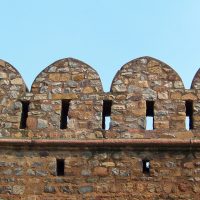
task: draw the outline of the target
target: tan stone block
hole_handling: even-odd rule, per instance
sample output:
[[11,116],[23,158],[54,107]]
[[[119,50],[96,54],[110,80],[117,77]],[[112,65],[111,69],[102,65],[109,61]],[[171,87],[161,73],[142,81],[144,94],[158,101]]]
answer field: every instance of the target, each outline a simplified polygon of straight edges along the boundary
[[185,116],[177,116],[179,115],[171,117],[171,120],[176,121],[184,121],[185,120]]
[[95,103],[92,101],[85,101],[84,103],[87,105],[93,105]]
[[116,104],[112,106],[112,109],[115,110],[125,110],[125,105],[121,104],[120,105],[118,104],[119,105]]
[[21,78],[18,78],[11,80],[11,84],[16,85],[22,85],[23,84],[23,80]]
[[171,193],[173,185],[170,183],[164,183],[163,188],[164,192],[169,194],[170,193]]
[[140,139],[144,138],[144,134],[138,134],[136,133],[132,135],[131,138],[136,139]]
[[162,72],[162,70],[159,63],[157,61],[153,60],[152,60],[148,63],[147,68],[148,66],[148,71],[151,73],[161,74]]
[[93,93],[94,91],[95,90],[91,87],[86,87],[83,89],[83,93]]
[[65,73],[51,73],[53,74],[49,74],[49,80],[51,80],[55,82],[60,82],[61,80],[61,82],[70,80],[70,75]]
[[186,118],[186,113],[184,112],[178,112],[178,115],[183,116],[185,116]]
[[47,94],[35,94],[34,99],[35,100],[43,100],[47,99]]
[[137,117],[142,116],[146,116],[146,110],[144,109],[137,109],[130,111],[132,112],[134,116],[139,116]]
[[92,115],[93,116],[91,112],[80,112],[78,116],[79,116],[79,119],[87,120],[92,119]]
[[179,92],[173,92],[175,93],[171,93],[171,99],[173,99],[180,100],[182,96],[183,95]]
[[138,86],[144,88],[150,87],[149,86],[147,81],[146,81],[138,81]]
[[186,94],[182,96],[182,100],[197,100],[197,96],[193,95],[195,94],[190,93],[188,94]]
[[183,167],[184,165],[184,168],[190,169],[194,168],[194,166],[193,162],[188,162],[184,163]]
[[174,83],[174,87],[178,89],[181,88],[183,88],[184,87],[182,81],[175,81]]
[[180,139],[184,139],[182,140],[187,139],[192,139],[194,135],[193,134],[191,131],[187,131],[183,132],[176,132],[175,134],[176,138]]
[[30,129],[35,129],[37,126],[37,119],[33,117],[28,117],[27,120],[27,128]]
[[0,73],[0,78],[2,79],[6,79],[7,77],[7,73],[1,72]]
[[123,121],[123,117],[124,119],[123,115],[112,115],[112,120],[115,121]]
[[193,118],[194,121],[200,121],[200,116],[196,115],[194,115]]
[[148,67],[159,66],[160,64],[158,61],[154,60],[150,60],[148,63]]
[[117,95],[116,98],[118,100],[122,100],[126,99],[126,95]]
[[72,78],[72,80],[77,81],[82,81],[84,78],[84,74],[76,74],[78,75],[73,75]]
[[21,138],[22,137],[22,133],[18,132],[13,135],[17,138]]
[[20,195],[24,194],[25,188],[25,186],[18,185],[14,185],[13,188],[13,194]]
[[54,100],[69,99],[69,100],[73,99],[77,99],[79,97],[77,95],[72,93],[67,93],[69,94],[52,94],[52,99]]
[[145,188],[145,184],[143,183],[137,183],[136,187],[138,192],[143,192]]
[[127,103],[126,106],[129,111],[134,109],[138,108],[138,106],[137,102],[130,102],[132,103]]
[[106,167],[95,167],[94,170],[94,175],[103,177],[108,175],[108,171]]
[[155,129],[159,129],[157,130],[161,129],[159,130],[165,129],[169,129],[169,121],[155,121],[154,124]]
[[18,116],[9,116],[8,118],[9,122],[14,122],[12,123],[19,122],[20,121],[20,117]]
[[113,162],[104,162],[103,161],[102,166],[107,167],[114,167],[115,165],[115,163]]
[[163,99],[168,99],[169,98],[168,93],[169,92],[158,92],[158,98],[162,100]]
[[160,66],[151,66],[153,67],[148,67],[148,71],[151,73],[160,74],[162,73],[162,70]]

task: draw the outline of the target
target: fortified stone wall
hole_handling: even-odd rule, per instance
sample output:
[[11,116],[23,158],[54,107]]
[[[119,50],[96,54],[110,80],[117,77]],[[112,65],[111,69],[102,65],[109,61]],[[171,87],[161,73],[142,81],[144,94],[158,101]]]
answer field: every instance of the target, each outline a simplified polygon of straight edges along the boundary
[[[27,89],[23,80],[18,72],[7,62],[1,61],[0,65],[1,87],[0,105],[1,133],[2,137],[7,137],[18,138],[22,137],[37,138],[69,138],[85,139],[108,138],[181,138],[183,137],[194,138],[198,137],[198,130],[200,127],[200,119],[199,115],[200,109],[200,71],[197,72],[192,83],[191,89],[185,89],[182,81],[178,74],[168,65],[153,58],[147,57],[142,57],[129,62],[122,67],[117,73],[113,80],[110,92],[107,93],[103,92],[101,81],[96,71],[86,64],[80,61],[70,58],[60,60],[52,64],[41,72],[36,78],[32,85],[30,93]],[[146,116],[152,116],[154,120],[154,130],[150,131],[146,130]],[[102,125],[104,116],[111,116],[110,129],[105,131]],[[191,123],[190,131],[186,131],[185,119],[187,114],[190,117]],[[66,127],[61,128],[62,109],[67,120]],[[189,107],[186,113],[186,103]]]
[[[29,92],[22,78],[15,68],[5,61],[0,61],[0,182],[0,200],[49,200],[53,199],[68,200],[141,200],[147,199],[152,200],[174,199],[199,200],[200,192],[200,87],[200,70],[196,73],[190,89],[185,89],[182,80],[174,70],[166,64],[153,58],[147,57],[142,57],[129,62],[118,71],[113,80],[110,91],[106,94],[103,90],[100,78],[96,71],[86,64],[75,59],[69,58],[57,61],[46,68],[35,79]],[[152,130],[147,130],[146,123],[148,117],[152,118]],[[106,117],[110,117],[110,127],[106,131],[105,124]],[[186,117],[188,117],[189,125],[189,130],[186,129]]]

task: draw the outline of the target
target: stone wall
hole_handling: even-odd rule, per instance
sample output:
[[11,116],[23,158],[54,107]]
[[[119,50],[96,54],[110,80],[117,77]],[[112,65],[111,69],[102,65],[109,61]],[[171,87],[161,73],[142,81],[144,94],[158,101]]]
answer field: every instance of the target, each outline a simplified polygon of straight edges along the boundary
[[[108,149],[84,149],[74,148],[70,150],[66,148],[62,149],[33,149],[29,150],[18,148],[15,150],[5,150],[1,149],[0,158],[0,200],[80,200],[84,199],[89,200],[139,200],[137,199],[160,200],[166,199],[175,200],[198,200],[200,195],[200,152],[192,151],[184,151],[180,150],[172,151],[168,150],[162,151],[158,149],[150,150],[132,148],[124,150],[118,148]],[[65,159],[65,163],[64,176],[57,176],[56,167],[56,159]],[[142,160],[148,158],[150,161],[150,174],[143,173]]]
[[[0,102],[1,136],[6,137],[19,138],[23,137],[36,138],[64,138],[68,139],[72,138],[83,139],[110,138],[180,138],[184,137],[189,138],[199,138],[198,130],[200,129],[200,119],[199,115],[200,109],[200,71],[197,72],[192,83],[191,89],[185,89],[182,80],[174,70],[166,64],[153,58],[147,57],[142,57],[129,62],[122,67],[117,73],[113,80],[110,92],[106,93],[103,90],[100,78],[96,71],[86,64],[80,61],[70,58],[60,60],[52,64],[41,72],[36,78],[29,93],[19,73],[9,64],[3,61],[0,62],[1,69],[0,76],[1,91]],[[103,101],[110,100],[112,103],[110,129],[106,131],[102,129],[103,107]],[[146,111],[147,102],[154,102],[153,112],[154,124],[154,130],[150,131],[146,130]],[[67,128],[60,129],[60,125],[62,109],[62,101],[68,101],[68,111]],[[186,102],[191,102],[191,113],[192,129],[187,131],[185,126],[186,112]],[[29,102],[29,110],[25,128],[20,128],[21,119],[25,116],[21,114],[23,109],[22,102]]]
[[[106,94],[103,90],[100,78],[96,71],[83,62],[70,58],[59,60],[49,66],[38,75],[33,83],[29,92],[22,78],[15,68],[5,61],[0,60],[0,196],[0,200],[106,200],[161,200],[165,199],[174,200],[199,200],[200,192],[200,98],[200,71],[195,75],[190,89],[185,89],[182,80],[174,70],[166,64],[153,58],[147,57],[142,57],[125,64],[117,73],[113,80],[110,91]],[[148,116],[153,118],[153,130],[146,130],[146,121]],[[104,124],[106,115],[111,117],[109,130],[105,130]],[[186,130],[186,115],[190,120],[190,129]]]

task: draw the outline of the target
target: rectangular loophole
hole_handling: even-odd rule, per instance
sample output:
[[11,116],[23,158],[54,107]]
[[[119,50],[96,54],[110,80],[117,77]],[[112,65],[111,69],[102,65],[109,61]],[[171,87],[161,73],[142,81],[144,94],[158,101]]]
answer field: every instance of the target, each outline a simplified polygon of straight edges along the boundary
[[64,176],[64,169],[65,163],[64,159],[58,159],[56,160],[57,164],[57,169],[56,167],[57,176]]
[[103,106],[102,121],[102,129],[107,130],[109,130],[110,126],[111,117],[111,113],[112,101],[110,100],[104,100],[103,102]]
[[189,130],[193,129],[193,101],[187,101],[185,102],[186,112],[186,119],[185,123],[186,125],[186,129]]
[[150,161],[148,160],[142,160],[143,164],[143,173],[148,174],[150,174]]
[[21,102],[22,106],[21,118],[20,125],[20,129],[24,129],[27,128],[27,121],[29,109],[29,103],[31,102],[27,101],[23,101]]
[[146,130],[153,130],[154,128],[154,101],[146,101]]
[[70,100],[62,100],[61,105],[62,103],[61,108],[61,114],[60,125],[60,129],[67,129],[68,127],[68,119],[69,121],[68,115],[70,103]]

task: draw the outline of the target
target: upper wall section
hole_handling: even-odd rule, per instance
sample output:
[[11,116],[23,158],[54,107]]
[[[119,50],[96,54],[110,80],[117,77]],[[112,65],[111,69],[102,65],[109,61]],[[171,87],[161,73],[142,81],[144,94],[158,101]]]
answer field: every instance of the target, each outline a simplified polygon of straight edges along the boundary
[[200,87],[200,68],[195,75],[192,82],[191,87],[191,89],[198,89],[199,91]]
[[102,102],[99,97],[99,94],[103,93],[103,90],[100,78],[96,71],[88,65],[78,60],[71,58],[67,58],[55,62],[41,72],[33,82],[31,90],[34,96],[34,101],[30,102],[29,116],[28,121],[28,128],[40,130],[43,129],[57,130],[62,129],[62,126],[66,127],[62,131],[74,130],[76,132],[82,130],[86,130],[98,128],[101,128],[101,112]]
[[172,89],[184,89],[184,85],[180,77],[179,76],[171,67],[164,63],[156,59],[149,57],[142,57],[137,59],[136,59],[129,62],[122,67],[118,72],[114,78],[111,87],[111,92],[125,92],[132,93],[138,90],[150,88],[155,91],[165,90]]
[[[7,94],[9,99],[9,100],[18,98],[22,95],[27,91],[27,88],[19,72],[10,64],[9,63],[2,60],[0,60],[0,85],[1,83],[0,95],[2,96]],[[14,91],[16,92],[13,92]]]
[[[186,90],[182,81],[178,74],[170,67],[166,64],[160,61],[150,57],[142,57],[131,61],[124,65],[114,77],[109,94],[104,92],[100,78],[97,72],[88,65],[78,60],[71,58],[62,59],[57,61],[46,68],[37,76],[32,85],[30,93],[28,92],[23,80],[18,72],[11,65],[4,61],[0,61],[0,122],[1,134],[4,136],[11,136],[14,131],[19,136],[27,137],[25,136],[45,138],[49,137],[72,138],[85,138],[108,137],[128,138],[149,137],[158,132],[170,132],[186,131],[186,117],[189,117],[191,127],[193,132],[200,130],[200,72],[198,71],[192,83],[192,89]],[[146,124],[147,117],[153,117],[153,130],[149,136]],[[110,116],[110,127],[105,122]]]
[[27,88],[20,74],[19,73],[13,66],[6,62],[2,60],[0,60],[0,110],[0,127],[3,128],[19,128],[20,115],[21,111],[21,104],[19,100],[22,96],[24,96],[27,90]]
[[71,58],[67,58],[65,59],[59,60],[49,66],[40,73],[35,80],[32,85],[31,92],[35,94],[46,94],[50,97],[51,95],[56,96],[56,94],[68,94],[66,93],[81,94],[98,93],[103,91],[103,90],[100,78],[97,72],[92,68],[88,65],[78,60]]

